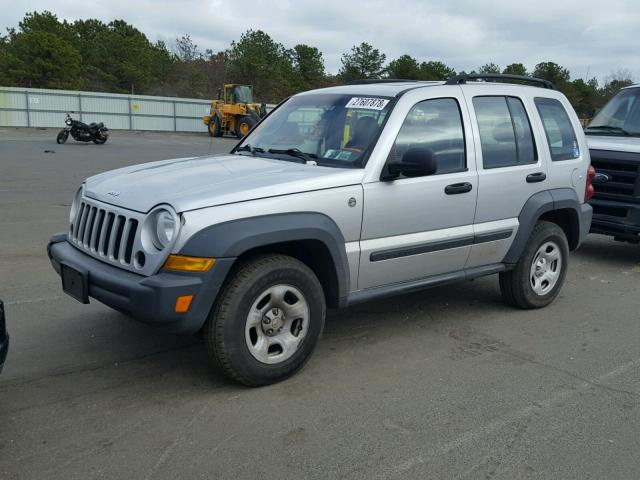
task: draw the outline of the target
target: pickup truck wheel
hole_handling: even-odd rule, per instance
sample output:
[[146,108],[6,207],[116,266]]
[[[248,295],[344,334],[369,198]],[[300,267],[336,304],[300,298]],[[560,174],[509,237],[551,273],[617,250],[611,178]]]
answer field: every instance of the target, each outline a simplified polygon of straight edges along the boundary
[[521,257],[513,270],[500,274],[500,287],[503,297],[506,302],[519,308],[526,309],[540,308],[548,305],[555,299],[559,292],[565,279],[568,263],[569,250],[566,236],[563,230],[556,224],[545,221],[540,221],[536,225]]
[[223,288],[205,325],[203,335],[209,358],[225,375],[248,386],[260,386],[277,382],[293,374],[303,366],[312,354],[324,325],[326,307],[322,286],[312,271],[300,261],[284,255],[263,255],[248,261],[235,272]]

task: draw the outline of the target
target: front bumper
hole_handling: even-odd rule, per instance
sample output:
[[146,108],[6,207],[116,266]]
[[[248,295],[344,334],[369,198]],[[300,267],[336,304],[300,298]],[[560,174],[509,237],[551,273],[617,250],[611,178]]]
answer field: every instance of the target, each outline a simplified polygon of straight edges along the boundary
[[[199,274],[165,271],[146,277],[106,264],[87,255],[66,241],[66,234],[53,236],[47,248],[48,255],[55,270],[60,275],[62,263],[86,274],[89,296],[140,321],[156,326],[173,333],[196,333],[204,324],[219,290],[235,259],[229,258],[217,259],[213,268],[208,272]],[[175,313],[176,298],[183,295],[194,295],[191,305],[187,313]]]
[[636,242],[640,241],[640,204],[627,202],[605,200],[603,199],[595,198],[591,200],[594,211],[593,220],[590,232],[600,234],[609,235],[621,240]]

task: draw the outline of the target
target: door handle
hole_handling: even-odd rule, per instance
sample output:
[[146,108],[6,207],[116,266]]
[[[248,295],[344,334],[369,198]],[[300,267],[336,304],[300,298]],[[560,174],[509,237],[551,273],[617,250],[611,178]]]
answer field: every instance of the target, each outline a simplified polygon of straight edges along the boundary
[[462,183],[458,183],[449,185],[445,187],[445,194],[450,195],[461,194],[469,192],[472,190],[472,184],[467,182]]
[[527,175],[526,179],[527,183],[535,183],[544,181],[546,178],[546,174],[543,172],[538,172]]

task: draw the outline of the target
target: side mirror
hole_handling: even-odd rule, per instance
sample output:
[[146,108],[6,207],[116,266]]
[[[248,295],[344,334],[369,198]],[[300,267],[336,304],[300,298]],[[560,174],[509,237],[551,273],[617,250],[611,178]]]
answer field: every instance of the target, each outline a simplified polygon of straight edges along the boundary
[[437,169],[437,163],[431,150],[424,148],[411,148],[405,152],[400,161],[394,160],[388,163],[386,167],[386,173],[383,177],[383,180],[392,180],[398,178],[401,174],[407,177],[416,177],[432,175],[436,173]]

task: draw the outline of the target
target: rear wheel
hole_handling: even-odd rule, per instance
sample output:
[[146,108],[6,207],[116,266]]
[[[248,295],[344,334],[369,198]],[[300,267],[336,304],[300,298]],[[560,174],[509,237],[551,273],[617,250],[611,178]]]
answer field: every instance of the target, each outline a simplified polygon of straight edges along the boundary
[[221,137],[223,134],[223,130],[219,119],[217,116],[213,116],[210,120],[209,124],[208,125],[208,129],[210,136],[215,137]]
[[277,382],[293,374],[306,363],[313,351],[323,328],[326,308],[322,287],[313,272],[305,265],[296,259],[282,255],[262,255],[246,263],[235,272],[221,292],[204,328],[203,335],[209,358],[225,375],[248,386],[260,386]]
[[519,308],[526,309],[540,308],[548,305],[556,298],[563,284],[567,272],[569,250],[566,236],[563,230],[556,224],[545,221],[539,221],[536,225],[521,257],[513,270],[500,274],[500,286],[503,297],[506,302]]
[[237,119],[236,126],[236,133],[237,137],[241,139],[244,138],[255,125],[257,122],[252,116],[246,115],[247,116],[242,116]]
[[67,140],[69,135],[68,131],[64,130],[61,130],[58,134],[56,140],[57,143],[60,144],[64,144]]
[[100,145],[106,143],[106,142],[108,139],[108,135],[104,133],[99,133],[98,136],[92,139],[93,143]]

